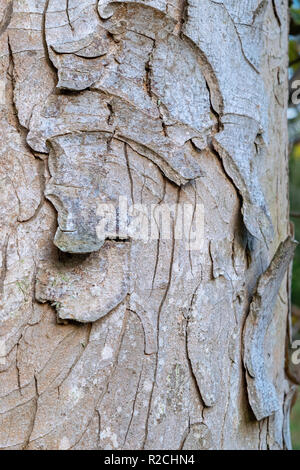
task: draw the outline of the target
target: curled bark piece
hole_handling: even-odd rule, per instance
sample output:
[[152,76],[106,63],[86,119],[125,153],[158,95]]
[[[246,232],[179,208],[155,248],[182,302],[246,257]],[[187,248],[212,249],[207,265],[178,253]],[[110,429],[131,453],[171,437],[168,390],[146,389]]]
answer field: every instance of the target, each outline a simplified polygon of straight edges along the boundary
[[258,282],[257,288],[250,307],[250,312],[246,322],[244,333],[244,364],[247,372],[246,374],[248,394],[250,405],[258,421],[270,416],[280,408],[280,402],[277,396],[276,389],[266,372],[264,356],[264,347],[267,329],[271,321],[273,312],[280,287],[286,272],[292,260],[297,243],[289,237],[285,241],[281,243],[268,269],[263,273]]
[[49,0],[49,4],[45,16],[45,38],[50,60],[57,70],[58,80],[57,87],[61,89],[72,89],[76,91],[80,91],[85,89],[91,85],[101,76],[106,61],[102,60],[108,51],[111,40],[107,37],[106,31],[102,28],[95,10],[95,0],[85,0],[81,1],[77,0],[72,2],[72,7],[68,9],[68,2],[64,1],[65,5],[65,11],[62,11],[55,0]]
[[[213,84],[217,84],[221,94],[223,106],[220,114],[220,132],[213,136],[213,143],[223,162],[224,169],[243,199],[243,215],[245,224],[251,235],[267,243],[272,239],[272,226],[258,172],[261,159],[256,157],[255,149],[258,138],[262,141],[267,142],[268,138],[267,114],[268,110],[267,95],[262,78],[256,71],[261,57],[254,57],[253,50],[245,45],[253,43],[251,28],[243,25],[252,24],[258,12],[258,1],[247,2],[247,6],[230,0],[213,2],[209,0],[188,0],[187,19],[183,27],[183,34],[187,37],[198,47],[201,54],[209,58],[209,65],[215,72],[215,76],[210,85],[212,104],[215,93]],[[222,18],[219,29],[212,34],[208,26],[213,17],[215,22]],[[204,65],[203,72],[207,76],[208,66]],[[227,58],[230,50],[232,60],[229,64]],[[242,37],[239,31],[239,27],[245,28]],[[255,48],[256,55],[260,48]],[[257,35],[261,35],[260,27]]]
[[[194,156],[192,151],[187,144],[182,146],[162,135],[162,126],[159,118],[152,118],[137,110],[133,106],[127,105],[121,98],[107,99],[104,95],[87,91],[84,95],[68,97],[52,97],[46,102],[44,107],[36,110],[33,114],[27,139],[28,143],[36,152],[48,152],[46,141],[50,141],[52,137],[60,136],[74,132],[105,132],[135,147],[137,151],[160,167],[165,176],[178,185],[182,185],[195,178],[203,176],[199,165]],[[109,106],[112,110],[114,116],[110,119]],[[89,111],[83,112],[84,107],[89,105]],[[136,126],[130,126],[134,119]]]
[[124,300],[128,291],[128,244],[106,242],[101,251],[88,257],[84,260],[80,258],[73,258],[64,263],[44,263],[39,267],[36,284],[36,299],[42,303],[49,302],[56,310],[59,320],[71,320],[83,323],[94,322],[108,314]]
[[288,391],[285,396],[284,407],[283,406],[284,416],[284,420],[283,437],[284,445],[286,450],[292,450],[291,434],[290,427],[290,416],[292,405],[293,400],[297,391],[297,386],[293,385],[292,385]]
[[[46,140],[62,133],[77,131],[109,131],[111,135],[129,143],[139,152],[157,164],[168,179],[180,186],[203,175],[197,158],[191,154],[189,142],[194,139],[205,147],[211,138],[222,160],[227,174],[243,198],[242,210],[246,227],[253,236],[268,243],[273,237],[272,225],[257,172],[258,159],[255,154],[257,136],[261,134],[267,135],[265,120],[266,107],[263,82],[257,78],[257,72],[243,50],[241,39],[235,43],[234,57],[239,58],[235,66],[245,61],[242,77],[232,71],[224,54],[224,48],[220,48],[223,38],[228,36],[228,30],[211,39],[217,42],[212,49],[216,51],[208,61],[211,49],[210,30],[202,34],[202,24],[205,20],[205,5],[201,8],[192,0],[182,10],[182,2],[173,2],[173,9],[165,0],[129,1],[99,1],[97,5],[99,16],[95,11],[95,5],[89,0],[73,2],[70,11],[67,4],[62,20],[54,0],[50,0],[45,17],[45,35],[49,56],[57,71],[59,88],[71,91],[85,91],[82,95],[68,96],[67,100],[51,97],[42,108],[38,106],[33,110],[28,141],[34,150],[47,152]],[[251,24],[258,2],[252,2],[247,16],[243,9],[236,9],[231,2],[216,2],[211,8],[217,18],[226,14],[229,18],[230,37],[236,37],[238,32],[236,24]],[[100,117],[96,111],[93,117],[86,115],[85,99],[92,99],[91,109],[100,108]],[[192,18],[197,18],[197,34],[191,34]],[[222,68],[222,73],[219,78],[214,72]],[[54,111],[49,118],[49,105]],[[84,117],[80,111],[83,105],[85,110]],[[248,41],[249,33],[245,31],[244,35]],[[183,21],[183,11],[187,18]],[[72,121],[68,120],[71,111]],[[237,102],[237,95],[242,99]]]
[[237,188],[243,199],[242,211],[245,225],[248,231],[255,237],[268,243],[273,239],[273,228],[271,218],[265,203],[265,198],[260,185],[257,168],[255,150],[255,142],[256,138],[259,133],[259,124],[254,120],[244,116],[229,115],[223,117],[224,130],[213,137],[213,141],[214,147],[221,157],[226,172],[232,180]]

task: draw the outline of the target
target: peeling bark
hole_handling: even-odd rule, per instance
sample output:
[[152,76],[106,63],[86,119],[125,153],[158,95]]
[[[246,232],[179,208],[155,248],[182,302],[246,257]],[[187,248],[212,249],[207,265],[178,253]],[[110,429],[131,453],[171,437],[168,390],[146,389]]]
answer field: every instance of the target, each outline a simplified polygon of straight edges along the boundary
[[293,258],[297,243],[290,239],[288,239],[280,245],[269,267],[259,279],[256,291],[251,302],[249,315],[246,322],[244,334],[244,364],[247,371],[246,378],[250,404],[255,415],[258,420],[268,417],[280,408],[280,403],[274,386],[267,374],[265,360],[265,349],[266,337],[280,287],[287,270]]
[[[285,348],[289,306],[287,283],[282,282],[291,260],[294,244],[290,237],[287,192],[286,73],[287,27],[287,1],[184,0],[62,0],[0,1],[0,182],[1,196],[0,215],[0,449],[271,449],[290,448],[289,411],[294,389],[285,371]],[[135,214],[129,212],[124,221],[119,212],[120,197],[132,204],[149,207],[153,239],[136,239],[134,223],[129,234],[122,231],[122,224],[132,222]],[[110,234],[98,235],[102,216],[98,206],[105,203],[118,213],[118,222]],[[191,239],[199,234],[203,240],[193,250]],[[170,221],[169,235],[161,220]],[[181,221],[185,237],[177,236]],[[181,209],[189,206],[188,218]]]

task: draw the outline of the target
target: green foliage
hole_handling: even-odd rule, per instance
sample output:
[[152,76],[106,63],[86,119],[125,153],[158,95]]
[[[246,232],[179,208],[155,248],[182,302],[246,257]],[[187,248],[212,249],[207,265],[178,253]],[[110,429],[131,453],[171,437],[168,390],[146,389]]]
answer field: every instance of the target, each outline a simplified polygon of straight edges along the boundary
[[300,25],[300,9],[291,8],[291,17],[293,21],[296,25]]
[[289,43],[289,61],[292,62],[293,62],[298,59],[298,51],[297,44],[295,40],[290,40]]
[[[300,213],[300,158],[296,158],[292,153],[290,163],[290,190],[291,210],[292,216],[294,212],[296,214]],[[292,291],[292,300],[293,304],[300,306],[300,249],[297,248],[294,260],[293,270]],[[300,241],[300,218],[292,217],[293,222],[295,227],[295,238]]]
[[293,70],[296,70],[299,66],[300,61],[299,63],[298,61],[299,57],[299,51],[298,53],[299,47],[297,41],[291,39],[289,42],[289,56],[290,68],[291,66]]

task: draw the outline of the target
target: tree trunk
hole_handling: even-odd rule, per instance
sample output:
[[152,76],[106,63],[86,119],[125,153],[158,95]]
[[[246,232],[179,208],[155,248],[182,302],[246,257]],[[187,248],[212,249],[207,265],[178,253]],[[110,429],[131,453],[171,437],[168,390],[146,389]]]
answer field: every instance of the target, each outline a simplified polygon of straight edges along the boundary
[[294,390],[285,373],[285,352],[289,318],[289,291],[288,272],[295,244],[290,237],[288,198],[287,109],[287,0],[171,0],[12,0],[0,0],[1,212],[0,449],[289,449],[289,409]]

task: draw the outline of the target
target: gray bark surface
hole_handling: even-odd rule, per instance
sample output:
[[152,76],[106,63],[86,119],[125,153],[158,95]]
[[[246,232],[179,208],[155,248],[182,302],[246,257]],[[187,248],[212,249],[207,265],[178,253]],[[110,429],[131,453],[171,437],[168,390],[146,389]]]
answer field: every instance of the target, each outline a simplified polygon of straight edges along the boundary
[[[0,449],[290,449],[289,414],[294,389],[285,372],[286,337],[289,324],[289,285],[288,272],[295,247],[289,225],[287,126],[287,82],[288,0],[114,0],[0,0],[0,269]],[[125,198],[133,204],[155,205],[157,212],[166,204],[175,208],[171,213],[171,238],[158,231],[158,238],[145,242],[130,236],[98,236],[99,203],[106,203],[117,209],[119,198]],[[193,251],[176,234],[180,205],[204,208],[203,247]]]

